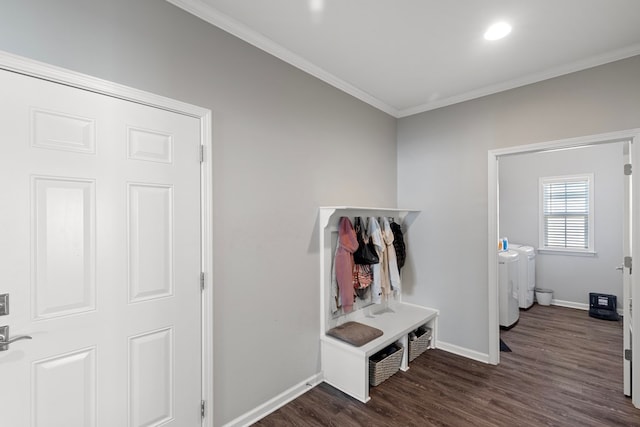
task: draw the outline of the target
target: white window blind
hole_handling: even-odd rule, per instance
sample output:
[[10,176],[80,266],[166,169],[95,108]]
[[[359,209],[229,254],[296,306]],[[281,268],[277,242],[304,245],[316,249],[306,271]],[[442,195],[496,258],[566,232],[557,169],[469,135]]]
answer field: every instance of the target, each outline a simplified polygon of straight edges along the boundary
[[541,248],[548,249],[579,251],[593,251],[593,174],[588,175],[561,177],[541,178],[541,236]]

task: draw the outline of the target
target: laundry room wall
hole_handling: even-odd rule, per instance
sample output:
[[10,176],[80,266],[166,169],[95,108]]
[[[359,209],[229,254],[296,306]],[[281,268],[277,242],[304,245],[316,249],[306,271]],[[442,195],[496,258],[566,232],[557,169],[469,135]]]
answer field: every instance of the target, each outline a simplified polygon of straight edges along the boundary
[[402,270],[405,278],[416,285],[404,293],[405,300],[438,308],[440,312],[438,341],[453,351],[483,360],[488,360],[489,345],[488,290],[488,151],[503,148],[636,128],[640,127],[640,55],[488,96],[400,119],[398,125],[398,205],[423,210],[411,227],[411,263]]
[[[306,381],[320,372],[319,321],[319,251],[317,214],[319,206],[343,205],[396,207],[396,119],[162,0],[30,0],[5,2],[0,15],[0,49],[9,52],[211,109],[213,117],[213,182],[214,296],[214,415],[216,427],[244,416],[294,387],[305,389]],[[192,286],[198,286],[196,273]]]
[[538,252],[536,259],[536,286],[554,290],[553,298],[559,304],[587,308],[589,301],[588,292],[597,292],[615,295],[622,302],[622,272],[614,269],[622,263],[624,189],[623,170],[623,143],[619,142],[568,150],[511,155],[499,157],[499,223],[500,235],[508,237],[510,242],[526,244],[535,248],[539,248],[539,178],[590,173],[594,173],[594,237],[596,254],[592,256],[565,255],[560,253]]

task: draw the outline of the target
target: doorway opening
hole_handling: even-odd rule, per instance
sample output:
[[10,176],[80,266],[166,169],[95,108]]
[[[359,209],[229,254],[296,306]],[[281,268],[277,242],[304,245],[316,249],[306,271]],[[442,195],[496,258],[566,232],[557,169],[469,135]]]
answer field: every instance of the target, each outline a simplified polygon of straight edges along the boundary
[[[629,146],[633,146],[633,142],[640,140],[640,130],[635,129],[618,132],[521,146],[489,151],[488,156],[488,239],[487,243],[488,253],[488,279],[489,363],[498,364],[500,356],[500,344],[498,274],[498,252],[495,247],[501,234],[499,226],[500,222],[499,191],[499,157],[518,155],[570,149],[625,141],[629,141]],[[626,289],[628,293],[619,306],[625,307],[625,338],[629,330],[629,349],[632,345],[630,331],[633,325],[640,322],[628,313],[628,299],[633,297],[634,293],[640,295],[629,270],[625,269],[625,274],[629,276]],[[629,383],[629,391],[634,397],[633,402],[636,407],[640,407],[640,384],[633,384],[630,374],[625,369],[625,384],[628,377]],[[637,245],[639,235],[638,230],[629,228],[627,234],[629,242],[626,255],[630,255],[633,245]],[[637,194],[639,185],[635,185],[632,192],[629,187],[628,198],[628,212],[640,199]],[[629,158],[633,157],[633,163],[640,164],[637,159],[638,155],[637,149],[631,151]],[[628,181],[631,188],[631,180],[638,180],[632,176]],[[538,247],[538,240],[534,239],[533,243]],[[623,167],[621,161],[620,170],[621,177]],[[636,239],[631,239],[632,235],[636,235]],[[633,393],[634,388],[638,391]]]

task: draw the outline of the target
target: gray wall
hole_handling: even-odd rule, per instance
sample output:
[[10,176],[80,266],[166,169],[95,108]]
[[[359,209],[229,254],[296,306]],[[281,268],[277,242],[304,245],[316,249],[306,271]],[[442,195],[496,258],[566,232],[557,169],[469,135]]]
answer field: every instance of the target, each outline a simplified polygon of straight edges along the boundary
[[487,150],[640,127],[640,55],[628,59],[444,108],[401,119],[398,124],[398,205],[423,210],[412,226],[411,233],[412,264],[404,272],[416,285],[406,299],[441,309],[438,340],[488,355],[488,275],[487,232],[488,227]]
[[[316,213],[320,205],[396,206],[396,120],[165,2],[157,0],[30,0],[6,2],[0,14],[0,49],[6,51],[212,109],[213,113],[213,143],[214,265],[215,425],[230,421],[319,372],[319,267]],[[376,169],[374,187],[361,178],[361,167]],[[366,153],[366,164],[355,161]]]
[[[0,15],[0,49],[212,109],[213,113],[214,184],[215,382],[215,421],[219,425],[245,413],[319,371],[317,213],[318,205],[395,206],[424,210],[412,227],[410,247],[414,261],[402,271],[408,284],[412,276],[418,285],[408,288],[407,299],[441,309],[440,339],[481,352],[487,353],[487,186],[486,155],[490,149],[636,127],[640,127],[640,56],[530,86],[399,120],[396,169],[396,120],[160,0],[32,0],[9,2]],[[368,166],[377,170],[375,189],[363,182],[353,160],[365,152]]]
[[536,254],[536,275],[537,287],[552,289],[554,299],[572,303],[589,304],[588,292],[598,292],[616,295],[622,302],[622,273],[614,268],[622,263],[623,225],[624,206],[623,143],[619,142],[577,149],[503,156],[499,158],[499,185],[500,235],[508,237],[510,242],[525,243],[538,249],[539,239],[539,177],[545,177],[594,173],[594,232],[595,256],[579,256],[545,252]]

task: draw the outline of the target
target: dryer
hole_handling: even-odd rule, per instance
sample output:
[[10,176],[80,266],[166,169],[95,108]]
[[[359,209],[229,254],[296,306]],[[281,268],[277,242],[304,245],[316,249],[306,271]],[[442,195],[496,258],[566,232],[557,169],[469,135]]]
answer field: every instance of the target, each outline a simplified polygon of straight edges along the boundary
[[518,252],[520,256],[519,263],[519,290],[518,294],[519,302],[519,307],[523,309],[529,309],[533,304],[536,284],[535,269],[535,257],[536,259],[535,249],[531,246],[516,244],[511,244],[510,247],[513,250]]
[[519,261],[520,257],[519,253],[513,250],[498,252],[499,269],[498,267],[499,287],[499,323],[502,329],[508,329],[513,327],[519,319],[519,296],[518,292],[519,288],[518,284],[519,278]]

